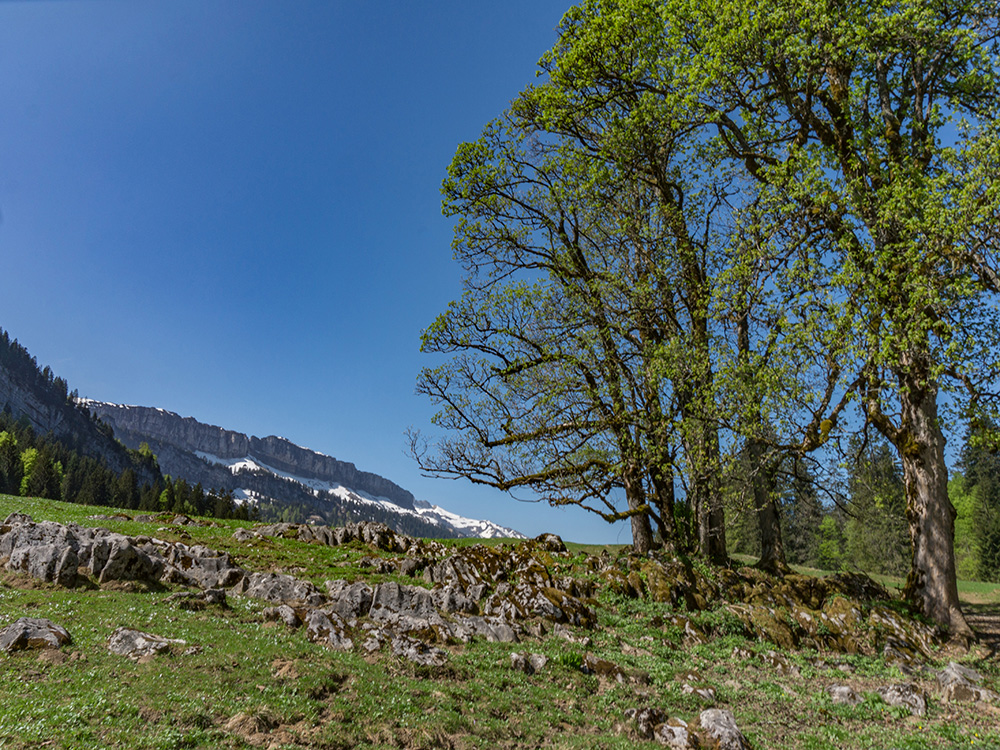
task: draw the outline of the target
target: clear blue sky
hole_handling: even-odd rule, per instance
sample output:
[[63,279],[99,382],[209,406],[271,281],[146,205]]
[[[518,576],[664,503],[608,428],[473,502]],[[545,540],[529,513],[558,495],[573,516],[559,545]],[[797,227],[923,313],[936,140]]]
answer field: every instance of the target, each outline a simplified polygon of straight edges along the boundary
[[428,428],[432,408],[414,394],[415,376],[429,361],[418,352],[420,331],[460,292],[460,269],[451,258],[451,225],[440,213],[439,183],[459,142],[473,139],[535,75],[537,60],[555,40],[555,29],[569,2],[548,0],[442,1],[70,0],[66,2],[0,2],[0,325],[85,397],[163,408],[257,436],[276,434],[388,477],[425,499],[465,515],[489,518],[532,535],[551,530],[577,541],[629,541],[625,525],[612,527],[578,509],[554,510],[454,481],[424,479],[404,452],[406,427]]

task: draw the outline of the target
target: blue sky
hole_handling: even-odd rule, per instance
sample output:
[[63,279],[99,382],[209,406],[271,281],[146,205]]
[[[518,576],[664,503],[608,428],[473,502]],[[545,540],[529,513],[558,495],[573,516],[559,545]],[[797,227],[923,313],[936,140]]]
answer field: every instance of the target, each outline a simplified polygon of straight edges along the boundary
[[578,509],[550,509],[460,482],[424,479],[405,452],[406,427],[429,428],[431,405],[413,394],[416,374],[429,360],[418,352],[420,331],[460,293],[460,269],[450,255],[451,223],[440,215],[440,182],[459,142],[472,139],[534,78],[537,60],[552,43],[566,3],[535,0],[488,2],[292,2],[239,0],[0,2],[0,325],[87,398],[160,407],[253,435],[277,434],[390,478],[425,499],[466,515],[489,518],[532,535],[551,530],[576,541],[629,541],[625,525],[610,526]]

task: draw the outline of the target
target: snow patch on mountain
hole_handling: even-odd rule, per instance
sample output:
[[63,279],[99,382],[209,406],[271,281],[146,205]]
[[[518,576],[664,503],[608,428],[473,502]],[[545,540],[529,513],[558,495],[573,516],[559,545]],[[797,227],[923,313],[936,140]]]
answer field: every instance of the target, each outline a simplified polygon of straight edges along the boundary
[[[201,451],[196,451],[195,455],[209,463],[225,467],[235,475],[242,471],[265,472],[307,487],[317,497],[321,498],[325,496],[336,497],[342,502],[363,506],[368,505],[380,506],[396,514],[417,517],[435,526],[455,532],[464,537],[487,538],[525,538],[523,534],[487,520],[470,519],[423,501],[417,501],[413,510],[403,508],[386,498],[349,488],[339,483],[298,476],[275,468],[250,455],[240,458],[223,458]],[[241,504],[246,503],[254,504],[263,499],[258,493],[243,489],[233,491],[234,501]]]

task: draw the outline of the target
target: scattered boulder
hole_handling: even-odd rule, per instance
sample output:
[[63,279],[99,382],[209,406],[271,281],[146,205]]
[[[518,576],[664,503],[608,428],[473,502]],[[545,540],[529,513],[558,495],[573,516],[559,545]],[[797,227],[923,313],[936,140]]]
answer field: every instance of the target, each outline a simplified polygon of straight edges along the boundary
[[673,718],[655,727],[652,738],[660,744],[664,745],[673,750],[697,750],[701,745],[696,735],[689,730],[687,723],[680,719]]
[[708,709],[700,713],[698,724],[716,743],[717,750],[751,750],[751,747],[738,728],[733,715],[730,711],[722,709]]
[[561,537],[552,533],[544,533],[534,538],[535,543],[543,550],[554,553],[561,553],[568,551]]
[[877,692],[889,706],[907,708],[913,715],[922,716],[926,713],[927,703],[926,694],[915,684],[909,683],[880,687]]
[[512,668],[528,675],[532,675],[544,668],[548,662],[548,658],[544,654],[530,653],[510,653],[510,659]]
[[936,674],[937,681],[942,690],[943,699],[950,702],[988,702],[1000,699],[997,693],[981,687],[982,676],[974,670],[951,661],[947,667]]
[[186,645],[186,641],[175,639],[169,639],[156,635],[120,626],[108,639],[108,650],[115,654],[128,657],[134,660],[138,660],[169,652],[171,645]]
[[0,629],[0,651],[8,653],[19,650],[38,649],[57,649],[72,642],[69,631],[47,619],[22,617],[12,624]]

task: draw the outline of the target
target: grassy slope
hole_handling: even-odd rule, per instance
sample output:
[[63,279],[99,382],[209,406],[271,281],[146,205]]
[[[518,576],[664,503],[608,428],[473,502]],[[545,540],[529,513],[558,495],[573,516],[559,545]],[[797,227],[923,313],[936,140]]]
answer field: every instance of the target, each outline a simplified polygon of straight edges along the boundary
[[[717,705],[733,710],[742,729],[758,748],[1000,747],[997,710],[943,705],[933,700],[928,717],[914,719],[870,696],[858,707],[833,706],[821,689],[839,677],[865,689],[903,678],[874,658],[847,657],[857,671],[849,678],[814,668],[807,652],[790,655],[802,677],[778,677],[757,657],[772,646],[724,636],[705,646],[681,647],[677,629],[649,626],[653,616],[670,613],[667,605],[602,597],[601,626],[588,650],[650,676],[649,685],[606,683],[577,669],[585,648],[554,637],[517,646],[479,642],[454,650],[446,670],[423,669],[382,654],[375,657],[331,652],[308,642],[303,633],[261,621],[262,602],[231,597],[231,610],[187,611],[165,600],[171,591],[102,590],[96,587],[64,590],[0,572],[0,625],[25,615],[50,618],[68,628],[75,641],[55,660],[24,652],[0,658],[0,748],[94,748],[249,747],[246,730],[226,723],[243,713],[278,747],[478,747],[639,748],[660,746],[640,741],[622,717],[626,708],[650,705],[689,721],[705,706],[682,691],[675,677],[692,668],[717,689]],[[282,569],[313,580],[362,577],[357,559],[374,552],[359,545],[330,549],[283,539],[241,546],[230,538],[238,522],[221,522],[215,528],[186,528],[195,542],[231,550],[237,562],[251,569]],[[123,624],[200,646],[198,653],[162,657],[142,665],[111,655],[106,648],[107,635]],[[154,526],[121,520],[88,521],[87,516],[110,510],[0,496],[0,519],[17,509],[36,518],[102,526],[133,535],[154,533]],[[545,653],[552,661],[531,678],[509,668],[509,654],[516,649]],[[995,661],[973,663],[996,689],[1000,671]],[[184,530],[155,530],[160,538],[180,539]],[[736,645],[754,652],[750,660],[731,656]],[[719,611],[697,615],[723,623],[727,614]],[[998,586],[985,595],[1000,602]]]

